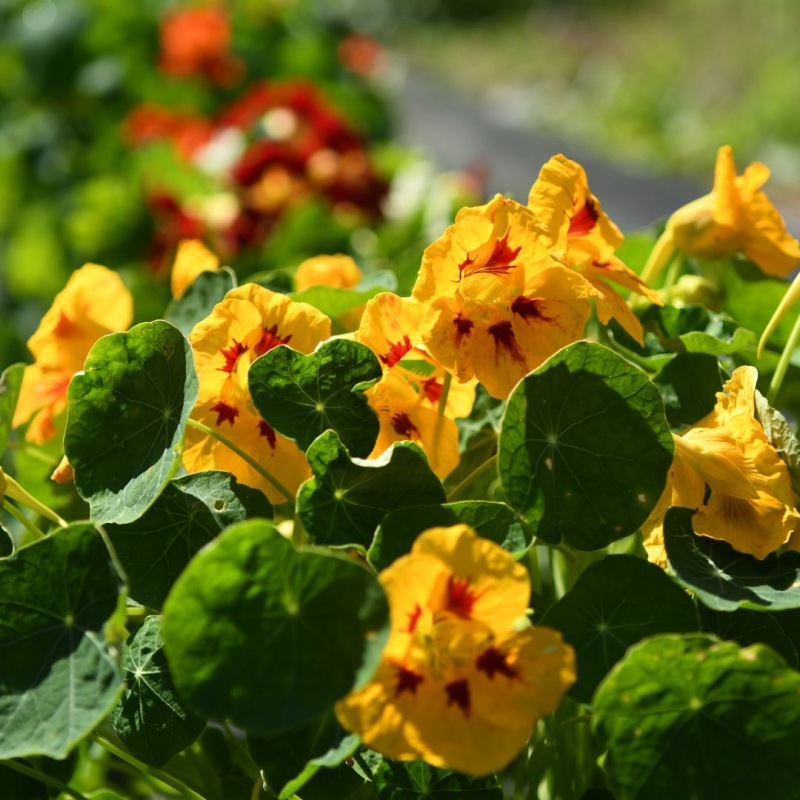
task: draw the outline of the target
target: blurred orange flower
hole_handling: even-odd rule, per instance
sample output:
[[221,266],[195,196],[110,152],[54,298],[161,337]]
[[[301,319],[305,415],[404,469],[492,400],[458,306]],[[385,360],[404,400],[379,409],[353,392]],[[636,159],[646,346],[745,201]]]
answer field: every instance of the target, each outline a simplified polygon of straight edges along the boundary
[[174,298],[180,298],[192,282],[204,271],[214,271],[220,268],[219,259],[205,246],[200,239],[180,240],[171,274],[171,290]]

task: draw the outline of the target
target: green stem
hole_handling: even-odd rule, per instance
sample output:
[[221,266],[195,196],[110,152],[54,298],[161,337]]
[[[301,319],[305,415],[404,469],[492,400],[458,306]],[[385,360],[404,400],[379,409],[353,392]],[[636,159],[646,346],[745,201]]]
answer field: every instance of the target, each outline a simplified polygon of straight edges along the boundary
[[35,540],[39,540],[45,538],[45,534],[18,509],[14,505],[9,502],[2,504],[2,508],[5,510],[31,534]]
[[678,258],[673,254],[669,264],[662,289],[663,295],[666,302],[671,302],[672,289],[677,281],[683,265],[682,258]]
[[62,527],[67,527],[67,523],[57,514],[48,507],[35,498],[26,490],[13,478],[6,473],[3,473],[6,485],[4,494],[10,498],[20,503],[41,516],[50,520]]
[[445,372],[441,392],[437,406],[437,416],[434,431],[432,448],[434,452],[437,450],[443,422],[445,415],[446,406],[452,380],[452,376],[449,372]]
[[196,420],[190,418],[186,421],[188,425],[212,437],[226,446],[243,460],[253,469],[266,480],[284,496],[288,502],[293,503],[295,498],[290,491],[268,472],[254,459],[248,454],[220,433],[201,423]]
[[6,766],[22,774],[32,778],[77,800],[87,800],[86,797],[57,779],[36,769],[20,763],[14,760],[8,760],[1,763]]
[[497,458],[496,454],[488,459],[465,478],[451,491],[447,499],[448,502],[453,502],[466,491],[466,489],[480,477],[491,469],[496,468]]
[[90,737],[94,742],[110,752],[118,758],[134,767],[147,776],[154,778],[178,793],[182,800],[206,800],[206,798],[193,790],[176,778],[163,770],[151,767],[115,745],[100,735],[95,733]]
[[774,404],[790,363],[792,353],[800,340],[800,315],[796,321],[781,355],[777,366],[771,380],[767,396],[768,402],[773,405]]

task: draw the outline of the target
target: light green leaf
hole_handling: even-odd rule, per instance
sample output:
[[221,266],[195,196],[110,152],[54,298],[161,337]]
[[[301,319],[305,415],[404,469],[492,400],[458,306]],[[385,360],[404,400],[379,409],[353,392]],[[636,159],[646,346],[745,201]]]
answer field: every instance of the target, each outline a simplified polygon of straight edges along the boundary
[[187,288],[181,297],[172,301],[164,312],[164,319],[174,325],[187,338],[195,325],[209,315],[216,304],[220,302],[228,292],[236,286],[236,276],[230,268],[223,267],[218,270],[212,270],[201,272]]
[[18,397],[22,382],[25,365],[20,363],[7,367],[0,376],[0,457],[7,447]]

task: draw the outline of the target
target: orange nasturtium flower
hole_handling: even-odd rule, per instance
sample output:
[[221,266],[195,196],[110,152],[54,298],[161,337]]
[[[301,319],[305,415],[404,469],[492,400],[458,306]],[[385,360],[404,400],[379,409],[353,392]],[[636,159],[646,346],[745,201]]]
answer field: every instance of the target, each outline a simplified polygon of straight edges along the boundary
[[[305,455],[293,442],[272,429],[256,410],[248,389],[248,369],[254,360],[276,346],[285,344],[302,353],[311,353],[318,344],[330,336],[330,319],[308,304],[295,302],[285,296],[250,283],[230,291],[205,320],[195,326],[189,338],[194,355],[199,387],[198,400],[191,417],[213,429],[251,456],[293,494],[310,473]],[[189,426],[182,462],[190,473],[214,468],[231,472],[244,484],[262,490],[273,503],[285,502],[287,498],[258,472],[222,442]]]
[[425,308],[412,299],[385,292],[379,294],[367,303],[355,339],[371,348],[384,368],[384,375],[378,383],[365,392],[368,401],[380,420],[380,433],[370,457],[376,458],[396,442],[406,440],[415,441],[427,455],[431,468],[440,478],[446,477],[459,464],[458,429],[453,419],[468,416],[472,409],[475,395],[475,381],[453,385],[448,392],[442,416],[437,412],[445,377],[445,370],[423,347],[418,325]]
[[316,286],[327,286],[343,288],[351,288],[357,285],[363,274],[351,256],[339,254],[337,255],[319,255],[307,259],[299,265],[295,274],[295,287],[298,292]]
[[432,765],[474,775],[484,775],[505,767],[527,742],[538,719],[554,710],[575,679],[574,653],[555,630],[531,626],[526,617],[531,585],[526,569],[494,542],[477,537],[466,524],[445,528],[432,528],[420,535],[409,554],[397,560],[378,577],[389,599],[391,630],[380,663],[371,681],[336,704],[336,714],[345,728],[358,734],[367,746],[393,759],[408,760],[421,758]]
[[750,164],[742,176],[737,176],[731,146],[723,146],[718,151],[712,192],[679,209],[669,218],[664,232],[656,245],[642,275],[651,278],[670,261],[675,250],[700,258],[717,259],[741,254],[754,263],[768,276],[786,278],[800,262],[800,243],[788,233],[783,219],[761,188],[770,177],[770,169],[758,162]]
[[667,562],[663,542],[663,517],[670,506],[694,508],[693,527],[697,534],[728,542],[735,550],[763,559],[788,541],[793,532],[800,530],[800,515],[795,508],[796,499],[788,469],[755,416],[755,386],[758,374],[754,367],[743,366],[736,369],[717,397],[716,408],[691,428],[675,438],[675,456],[666,487],[661,499],[642,528],[650,560],[663,565]]
[[427,307],[420,323],[421,338],[431,354],[462,381],[476,377],[493,397],[506,398],[516,383],[560,348],[580,339],[590,314],[589,298],[599,293],[582,275],[558,261],[542,241],[542,229],[533,211],[498,194],[485,206],[461,209],[454,224],[424,252],[419,276],[413,289],[413,298]]
[[200,239],[187,239],[179,242],[175,260],[172,268],[171,279],[171,290],[174,298],[180,298],[192,282],[204,271],[214,271],[219,269],[220,265],[218,257],[207,248]]
[[594,297],[599,321],[605,326],[613,316],[633,339],[643,345],[643,332],[641,324],[619,292],[608,284],[608,280],[643,296],[657,305],[663,304],[658,294],[651,290],[646,283],[614,254],[624,238],[619,229],[604,212],[597,197],[590,192],[585,171],[581,165],[560,154],[550,159],[543,167],[529,194],[528,207],[533,210],[544,231],[544,238],[550,250],[557,258],[583,275],[598,292]]
[[87,264],[74,272],[43,318],[38,328],[28,341],[28,346],[36,362],[25,368],[21,389],[13,421],[14,428],[33,418],[26,434],[27,440],[40,445],[55,435],[54,419],[67,407],[67,387],[73,375],[82,369],[89,350],[101,336],[128,328],[133,318],[133,299],[116,272],[95,264]]

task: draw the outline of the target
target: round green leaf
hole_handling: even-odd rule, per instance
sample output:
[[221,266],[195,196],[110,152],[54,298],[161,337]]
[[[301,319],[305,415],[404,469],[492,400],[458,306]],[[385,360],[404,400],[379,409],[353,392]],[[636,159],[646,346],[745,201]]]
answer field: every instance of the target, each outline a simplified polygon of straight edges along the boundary
[[519,557],[530,547],[532,537],[511,509],[503,503],[484,501],[463,501],[441,505],[412,506],[391,512],[384,517],[380,524],[368,553],[369,560],[378,571],[385,569],[396,559],[410,552],[414,541],[420,533],[432,527],[445,527],[463,523],[473,528],[479,536],[492,540]]
[[354,686],[366,656],[373,656],[366,637],[384,624],[385,606],[382,592],[374,576],[356,562],[334,554],[309,549],[297,550],[266,521],[254,520],[233,525],[194,557],[174,586],[164,606],[163,637],[172,674],[180,695],[199,713],[217,719],[229,719],[248,732],[259,735],[312,722]]
[[128,332],[106,335],[95,343],[86,359],[84,371],[74,376],[68,388],[69,409],[64,441],[65,452],[73,468],[77,492],[89,503],[93,519],[100,522],[129,522],[139,517],[157,497],[179,465],[186,420],[197,396],[197,383],[190,346],[178,330],[168,323],[160,320],[137,325]]
[[188,337],[196,323],[209,316],[215,305],[221,301],[229,291],[236,287],[236,277],[232,270],[225,266],[218,270],[201,272],[187,288],[181,297],[172,301],[167,308],[163,318],[174,325],[184,336]]
[[557,543],[563,536],[570,545],[581,550],[599,549],[637,530],[661,496],[673,456],[672,436],[664,414],[664,404],[657,389],[644,372],[607,348],[593,343],[579,342],[561,350],[518,384],[508,401],[500,435],[498,459],[499,475],[509,503],[536,526],[536,534],[547,542]]
[[200,734],[206,725],[205,721],[185,708],[176,694],[164,653],[160,632],[161,620],[157,615],[146,618],[143,625],[130,640],[123,655],[122,664],[126,687],[120,702],[113,711],[111,717],[112,727],[131,753],[150,766],[161,767],[175,755],[190,745]]
[[629,646],[648,636],[661,633],[697,632],[699,626],[698,615],[688,594],[658,567],[642,559],[628,555],[610,555],[590,566],[581,575],[572,589],[545,613],[540,623],[563,632],[564,639],[576,650],[578,679],[571,690],[572,696],[581,702],[589,703],[598,685],[615,663],[621,660]]
[[378,294],[387,290],[386,286],[376,285],[368,289],[324,286],[315,286],[290,294],[293,300],[309,304],[328,316],[334,318],[339,317],[348,312],[363,305]]
[[716,402],[716,393],[722,391],[722,384],[719,363],[715,356],[702,353],[683,353],[675,356],[660,372],[654,380],[659,389],[664,400],[667,420],[674,428],[681,428],[696,422],[713,410]]
[[431,470],[424,455],[417,445],[410,442],[397,443],[379,458],[367,461],[350,458],[334,432],[328,431],[314,441],[307,454],[314,477],[301,485],[298,495],[297,510],[305,530],[314,542],[327,545],[357,544],[368,547],[380,522],[388,512],[411,505],[443,503],[446,498],[440,481]]
[[113,650],[103,633],[108,622],[119,623],[115,616],[120,604],[121,581],[98,532],[89,524],[74,524],[22,549],[0,562],[0,752],[0,760],[36,754],[62,758],[111,711],[123,684]]
[[261,492],[238,483],[232,475],[219,471],[207,471],[184,476],[169,483],[153,504],[139,519],[123,525],[107,524],[105,528],[129,580],[129,595],[135,601],[151,608],[160,609],[172,585],[194,554],[231,524],[252,517],[272,518],[272,507]]
[[329,429],[335,430],[344,445],[356,456],[365,457],[372,451],[379,431],[379,422],[359,388],[360,384],[379,380],[383,372],[377,358],[367,346],[348,340],[334,339],[324,343],[314,354],[306,355],[284,346],[274,348],[252,363],[248,378],[250,392],[258,411],[271,427],[294,441],[305,451],[320,434]]
[[779,555],[771,554],[761,561],[735,550],[726,542],[695,534],[692,527],[693,509],[670,508],[664,517],[664,542],[670,566],[679,581],[692,590],[703,603],[716,610],[731,611],[741,606],[756,609],[781,609],[800,608],[800,552],[788,551]]
[[497,777],[493,775],[477,778],[432,767],[422,761],[406,762],[399,762],[382,759],[374,772],[379,789],[379,800],[492,800],[502,800],[503,796],[501,785]]
[[609,745],[605,766],[618,800],[674,800],[678,798],[725,798],[729,800],[789,800],[800,797],[800,761],[797,757],[797,743],[800,739],[800,678],[773,650],[760,644],[741,650],[737,644],[702,635],[677,636],[666,635],[648,639],[631,649],[598,689],[594,703],[595,725]]

